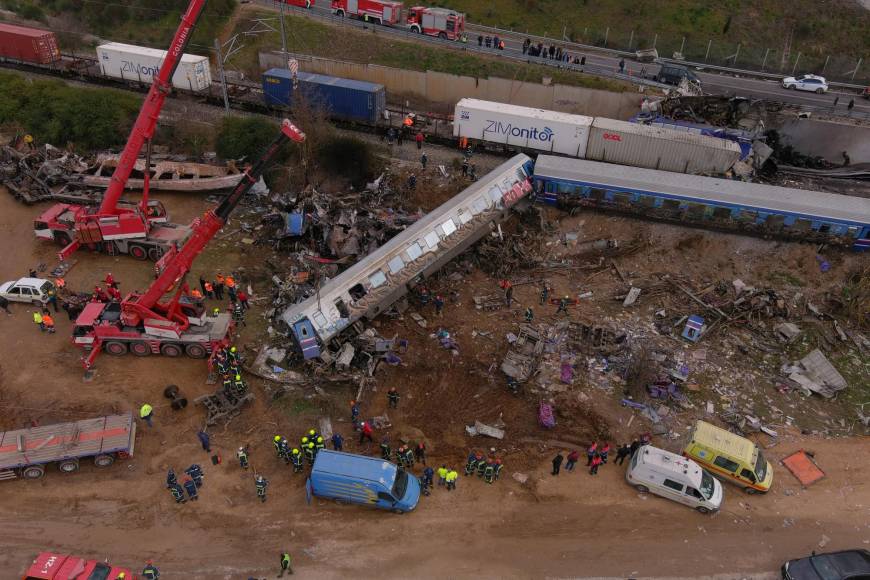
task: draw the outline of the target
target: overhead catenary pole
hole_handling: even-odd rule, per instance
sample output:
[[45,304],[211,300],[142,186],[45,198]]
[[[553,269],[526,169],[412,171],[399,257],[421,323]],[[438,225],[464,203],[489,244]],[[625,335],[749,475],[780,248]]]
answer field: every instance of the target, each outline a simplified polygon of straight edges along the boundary
[[223,60],[220,40],[216,38],[215,41],[215,47],[217,58],[219,77],[225,109],[225,113],[229,114],[230,110],[224,69],[223,64]]
[[711,38],[708,42],[708,46],[706,52],[704,60],[707,62],[711,48],[712,44],[712,40]]
[[853,82],[856,75],[856,74],[862,63],[863,59],[864,58],[859,58],[859,59],[854,70],[852,72],[851,79]]
[[798,64],[801,56],[801,52],[799,52],[795,61],[792,72],[792,76],[794,76],[797,69]]
[[768,57],[770,49],[768,48],[767,48],[764,55],[763,60],[761,67],[761,68],[762,73],[765,69],[766,61]]
[[285,60],[287,51],[286,46],[286,34],[285,30],[284,7],[285,5],[283,0],[279,2],[280,4],[280,22],[281,26],[282,48],[282,56]]

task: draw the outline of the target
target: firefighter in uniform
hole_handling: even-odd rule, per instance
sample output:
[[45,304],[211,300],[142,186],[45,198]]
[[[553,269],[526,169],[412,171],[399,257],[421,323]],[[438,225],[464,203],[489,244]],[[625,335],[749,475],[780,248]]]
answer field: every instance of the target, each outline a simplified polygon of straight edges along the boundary
[[293,465],[293,469],[294,473],[298,473],[302,471],[302,465],[303,461],[302,456],[298,448],[294,448],[291,453],[290,459]]
[[240,467],[247,470],[249,466],[247,452],[244,447],[240,447],[236,454],[240,464]]
[[282,458],[282,442],[283,438],[279,435],[274,435],[273,442],[276,450],[276,454],[278,458]]
[[303,436],[300,441],[300,447],[302,448],[303,452],[308,448],[309,439],[307,436]]
[[483,477],[485,471],[486,465],[486,461],[483,457],[479,455],[477,462],[477,473],[478,477]]
[[399,468],[402,469],[404,468],[405,455],[404,452],[404,446],[400,446],[396,451],[396,463]]
[[167,486],[176,502],[177,503],[185,503],[186,501],[183,488],[176,482]]
[[197,489],[202,487],[204,474],[201,467],[197,464],[192,464],[189,468],[185,470],[185,473],[190,476],[194,483]]
[[315,455],[326,447],[323,439],[322,436],[318,435],[316,439],[315,446]]
[[229,374],[225,374],[222,384],[224,393],[230,397],[233,393],[233,383],[231,379]]
[[286,439],[281,438],[280,447],[280,457],[284,459],[285,464],[289,464],[291,460],[290,457],[291,454],[289,444]]
[[503,463],[501,459],[500,458],[496,458],[495,463],[495,472],[494,477],[497,481],[500,477],[500,473],[503,467]]
[[229,350],[227,354],[227,358],[229,366],[234,370],[238,369],[239,363],[239,357],[236,346],[232,346]]
[[255,483],[257,495],[260,499],[262,503],[266,501],[266,489],[268,485],[268,480],[261,475],[258,475],[256,478]]
[[173,469],[171,468],[170,467],[167,473],[166,481],[167,487],[169,487],[175,484],[177,484],[177,477]]
[[484,475],[483,477],[485,482],[489,484],[492,484],[494,480],[496,467],[492,459],[487,459],[485,466]]
[[389,443],[389,437],[385,435],[382,440],[380,444],[381,454],[382,459],[388,461],[391,456],[391,449]]
[[233,384],[235,391],[236,396],[240,397],[244,396],[248,389],[248,386],[242,378],[240,374],[236,374]]
[[315,429],[310,429],[308,433],[309,442],[316,442],[317,439],[319,435]]
[[159,579],[160,575],[159,571],[153,564],[149,559],[146,565],[142,572],[142,576],[147,580],[155,580]]
[[309,464],[309,465],[313,465],[315,458],[315,444],[310,441],[304,449],[305,457]]
[[413,450],[408,446],[406,446],[404,451],[405,461],[406,466],[410,469],[413,468],[415,461]]

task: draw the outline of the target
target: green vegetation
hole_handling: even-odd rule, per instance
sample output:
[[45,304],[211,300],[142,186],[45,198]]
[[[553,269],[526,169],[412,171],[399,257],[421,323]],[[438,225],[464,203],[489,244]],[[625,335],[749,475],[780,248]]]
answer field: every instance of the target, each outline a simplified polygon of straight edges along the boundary
[[[497,77],[530,82],[541,82],[543,77],[550,77],[554,83],[579,86],[620,92],[633,89],[630,85],[581,74],[565,72],[541,66],[517,64],[494,58],[483,57],[457,50],[446,50],[421,44],[395,40],[392,36],[378,35],[374,27],[374,33],[345,28],[340,29],[301,17],[285,16],[288,51],[349,61],[374,64],[410,70],[443,72],[480,78]],[[259,76],[259,71],[258,52],[282,47],[280,32],[271,32],[245,38],[245,48],[232,58],[230,64],[251,76]],[[253,18],[272,18],[275,30],[281,29],[275,12],[252,11],[238,21],[233,34],[239,34],[248,30]],[[341,35],[341,42],[336,42],[337,33]]]
[[13,73],[0,73],[0,126],[25,131],[31,134],[40,142],[47,142],[60,147],[70,147],[85,151],[99,150],[123,144],[140,105],[140,100],[137,96],[113,90],[70,87],[59,81],[31,80]]
[[316,152],[316,158],[320,167],[329,174],[338,175],[347,179],[356,186],[363,185],[383,169],[383,162],[374,154],[371,145],[355,137],[345,136],[336,136],[331,139],[325,140],[318,148]]
[[[84,32],[122,42],[127,42],[163,48],[168,45],[179,24],[181,15],[188,3],[175,0],[138,0],[134,2],[79,0],[1,0],[0,4],[12,11],[22,18],[45,21],[47,15],[74,19],[79,26],[65,24],[63,28],[80,28]],[[198,22],[187,52],[207,55],[214,40],[236,9],[237,0],[209,0]],[[69,43],[65,42],[64,47],[69,49]],[[68,41],[65,34],[61,41]]]
[[[675,0],[651,2],[628,0],[444,0],[431,3],[465,12],[472,22],[561,39],[563,33],[573,41],[601,46],[606,42],[607,47],[625,49],[649,48],[655,42],[660,54],[669,56],[680,49],[685,36],[684,56],[703,60],[711,40],[709,63],[721,63],[736,52],[737,44],[741,45],[737,65],[760,67],[767,49],[766,69],[790,73],[798,53],[802,53],[799,70],[820,72],[828,55],[832,57],[826,68],[828,76],[845,73],[854,67],[858,58],[867,58],[870,44],[870,12],[853,0],[758,0],[754,2],[735,0]],[[864,78],[870,75],[864,66]]]
[[256,117],[242,117],[228,116],[223,118],[216,139],[216,151],[219,157],[226,159],[256,158],[277,136],[279,131],[278,124],[267,119]]

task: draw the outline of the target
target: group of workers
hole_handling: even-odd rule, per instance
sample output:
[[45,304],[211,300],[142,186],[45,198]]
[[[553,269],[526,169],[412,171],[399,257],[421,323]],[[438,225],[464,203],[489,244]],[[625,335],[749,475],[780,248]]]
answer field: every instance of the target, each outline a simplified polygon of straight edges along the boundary
[[[198,501],[198,491],[203,485],[204,474],[201,467],[197,464],[193,464],[184,471],[186,476],[180,485],[176,475],[172,468],[168,469],[166,480],[166,485],[176,503],[185,503],[189,500],[194,501]],[[187,497],[184,496],[186,491]]]
[[221,379],[224,393],[229,397],[241,398],[248,392],[248,386],[242,377],[240,355],[236,346],[224,346],[214,352],[213,359],[214,367]]
[[465,468],[465,476],[471,476],[477,474],[477,476],[483,479],[486,483],[490,484],[499,479],[503,464],[501,458],[490,456],[484,457],[484,454],[478,451],[471,451],[468,456],[467,462]]
[[[294,474],[302,471],[304,461],[312,467],[318,452],[326,448],[324,437],[313,428],[301,437],[299,447],[291,447],[287,439],[280,435],[275,435],[273,441],[278,459],[284,460],[287,465],[293,464]],[[332,437],[333,448],[338,451],[343,451],[343,437],[338,433],[334,433]]]

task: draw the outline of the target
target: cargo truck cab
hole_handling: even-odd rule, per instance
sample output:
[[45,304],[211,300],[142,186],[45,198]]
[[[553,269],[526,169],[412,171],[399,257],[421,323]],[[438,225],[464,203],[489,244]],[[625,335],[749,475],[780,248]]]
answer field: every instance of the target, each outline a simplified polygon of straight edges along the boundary
[[334,500],[339,503],[359,504],[403,514],[415,509],[420,497],[420,484],[417,478],[388,461],[376,458],[326,450],[321,450],[317,455],[309,478],[306,483],[306,491],[308,502],[315,496]]

